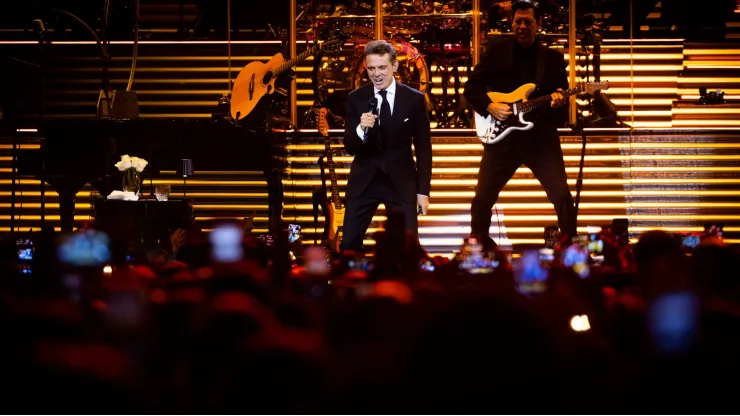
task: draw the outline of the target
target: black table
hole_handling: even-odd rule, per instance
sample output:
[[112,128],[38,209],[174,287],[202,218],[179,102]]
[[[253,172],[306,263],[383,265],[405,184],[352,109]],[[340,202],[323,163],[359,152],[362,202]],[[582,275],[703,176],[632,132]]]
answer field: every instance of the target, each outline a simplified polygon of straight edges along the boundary
[[194,218],[192,201],[188,199],[171,199],[167,201],[158,201],[154,199],[141,199],[135,201],[111,200],[99,198],[94,201],[95,228],[108,234],[111,240],[111,249],[114,261],[120,262],[125,260],[125,255],[133,250],[157,248],[169,249],[169,238],[172,232],[179,228],[187,230],[192,225]]

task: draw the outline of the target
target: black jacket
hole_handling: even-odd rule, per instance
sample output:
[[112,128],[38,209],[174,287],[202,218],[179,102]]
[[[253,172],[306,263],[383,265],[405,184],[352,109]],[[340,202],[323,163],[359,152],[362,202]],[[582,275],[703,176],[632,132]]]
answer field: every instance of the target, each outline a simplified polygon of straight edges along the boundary
[[[356,131],[362,113],[368,112],[369,102],[374,94],[373,84],[368,84],[353,91],[348,95],[344,142],[345,150],[354,157],[349,174],[346,194],[347,198],[359,197],[371,182],[377,170],[384,166],[391,179],[405,201],[414,201],[418,193],[429,197],[432,167],[432,151],[430,133],[430,126],[425,104],[424,95],[419,91],[397,82],[391,123],[382,127],[388,130],[384,149],[381,143],[378,124],[370,130],[367,139],[364,143],[358,136]],[[412,155],[412,142],[416,156],[416,165]]]
[[[466,83],[464,95],[476,112],[482,115],[487,115],[487,106],[491,102],[486,92],[510,93],[525,83],[534,82],[538,88],[530,95],[529,99],[551,94],[559,88],[568,89],[567,64],[562,53],[536,42],[530,56],[535,57],[531,62],[535,67],[529,68],[530,61],[525,68],[522,63],[515,62],[515,54],[520,57],[527,55],[512,37],[492,42],[488,47]],[[543,107],[534,110],[524,117],[535,124],[533,131],[546,132],[554,132],[556,128],[565,126],[568,119],[568,105],[555,109]],[[544,57],[544,70],[540,82],[536,82],[542,63],[540,57]]]

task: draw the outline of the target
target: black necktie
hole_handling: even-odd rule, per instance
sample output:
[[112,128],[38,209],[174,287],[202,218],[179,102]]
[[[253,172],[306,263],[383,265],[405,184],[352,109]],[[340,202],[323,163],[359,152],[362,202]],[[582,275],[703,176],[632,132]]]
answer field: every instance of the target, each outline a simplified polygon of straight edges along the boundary
[[381,90],[377,93],[379,93],[382,99],[381,108],[379,117],[381,126],[390,122],[391,115],[391,111],[389,103],[387,97],[387,90]]
[[387,90],[381,90],[377,93],[381,96],[382,100],[379,118],[381,131],[380,137],[381,139],[381,146],[385,149],[385,143],[388,132],[389,125],[391,118],[391,111],[389,103],[387,97]]

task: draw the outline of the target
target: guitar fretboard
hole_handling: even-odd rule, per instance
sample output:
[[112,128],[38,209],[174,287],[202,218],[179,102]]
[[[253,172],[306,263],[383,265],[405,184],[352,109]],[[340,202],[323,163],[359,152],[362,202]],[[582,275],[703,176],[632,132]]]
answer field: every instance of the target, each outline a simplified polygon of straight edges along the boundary
[[[546,95],[516,105],[519,112],[524,113],[532,110],[536,108],[550,103],[552,99],[550,95]],[[564,97],[567,98],[573,95],[577,95],[585,92],[590,89],[597,90],[601,89],[608,84],[603,83],[585,83],[564,91],[562,92]]]
[[316,53],[320,49],[320,45],[316,45],[311,48],[307,50],[296,56],[296,58],[288,60],[279,66],[273,72],[273,77],[276,77],[286,70],[296,65],[310,56]]

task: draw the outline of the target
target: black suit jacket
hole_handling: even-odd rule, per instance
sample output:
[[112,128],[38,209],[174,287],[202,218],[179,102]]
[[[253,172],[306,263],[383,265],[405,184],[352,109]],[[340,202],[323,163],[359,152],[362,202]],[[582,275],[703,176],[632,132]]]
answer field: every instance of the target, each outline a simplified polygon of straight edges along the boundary
[[[488,114],[487,107],[491,102],[486,92],[510,93],[525,83],[535,82],[538,71],[533,71],[530,79],[522,80],[522,74],[517,71],[513,61],[515,44],[514,37],[493,41],[488,47],[466,83],[464,95],[473,107],[475,111],[482,115]],[[537,42],[538,54],[537,67],[545,65],[544,71],[541,81],[537,83],[537,89],[530,95],[530,99],[551,94],[559,88],[565,90],[569,87],[566,69],[567,66],[563,54]],[[568,105],[555,109],[546,107],[536,109],[524,117],[535,123],[532,132],[555,134],[558,127],[564,127],[568,119]]]
[[[368,138],[363,142],[356,132],[362,113],[368,112],[370,99],[374,96],[374,88],[372,84],[365,85],[351,92],[348,97],[345,124],[344,146],[347,152],[354,157],[349,174],[346,195],[348,199],[360,196],[371,182],[377,170],[383,165],[405,202],[415,201],[416,193],[429,196],[432,167],[432,152],[430,134],[430,126],[425,104],[424,96],[421,92],[397,82],[391,121],[381,127],[377,125],[369,130]],[[380,128],[386,129],[385,147],[380,141]],[[416,165],[412,155],[412,142],[416,156]]]

